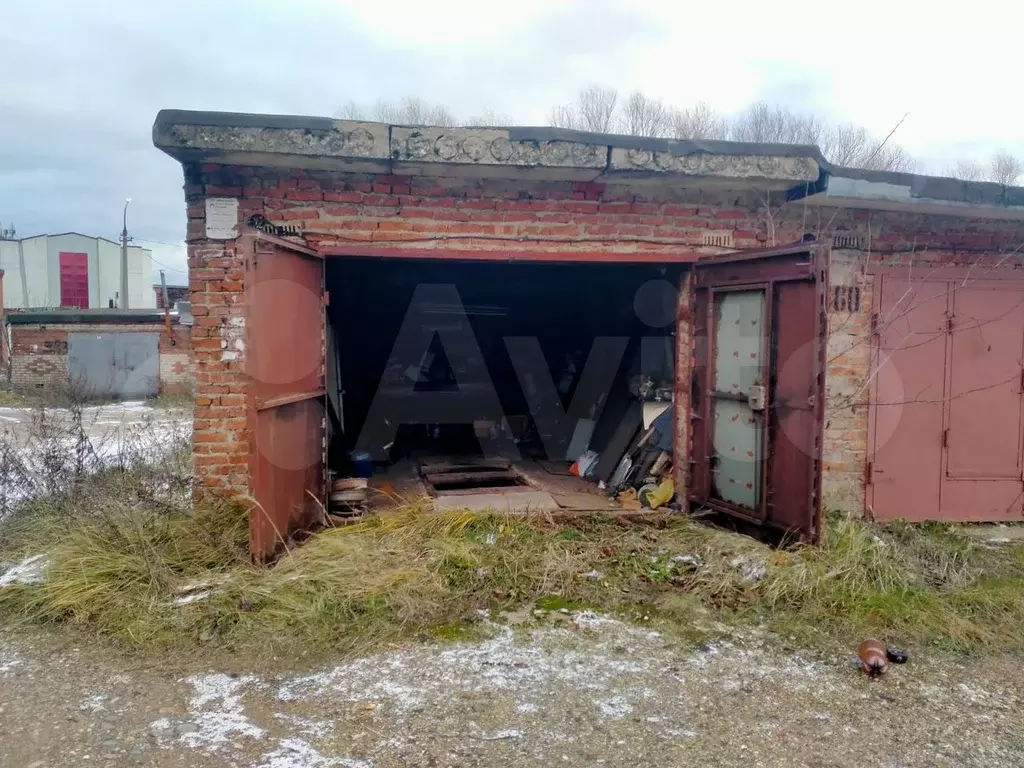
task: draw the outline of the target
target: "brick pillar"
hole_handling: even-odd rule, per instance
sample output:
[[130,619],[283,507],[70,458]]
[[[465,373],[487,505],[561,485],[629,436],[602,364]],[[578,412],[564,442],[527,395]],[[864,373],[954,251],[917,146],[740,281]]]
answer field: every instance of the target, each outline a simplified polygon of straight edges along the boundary
[[194,422],[194,464],[198,496],[210,494],[223,497],[248,496],[250,488],[249,463],[250,439],[248,416],[250,386],[246,369],[246,335],[247,305],[244,287],[248,238],[229,241],[205,239],[205,207],[202,199],[189,202],[189,285],[192,311],[195,321],[192,332],[192,345],[195,361],[196,394]]
[[673,454],[673,479],[675,487],[676,499],[686,509],[687,503],[691,456],[690,423],[690,403],[692,388],[693,354],[693,271],[684,272],[680,280],[679,301],[677,315],[676,342],[676,371],[674,397],[673,401],[676,431]]

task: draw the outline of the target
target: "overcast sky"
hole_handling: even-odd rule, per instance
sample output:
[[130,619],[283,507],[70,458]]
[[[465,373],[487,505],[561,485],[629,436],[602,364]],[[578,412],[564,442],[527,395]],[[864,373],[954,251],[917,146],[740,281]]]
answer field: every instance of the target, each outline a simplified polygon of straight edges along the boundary
[[938,173],[960,158],[983,159],[1000,147],[1024,156],[1024,102],[1019,95],[1019,39],[1024,13],[1009,2],[933,3],[863,0],[856,3],[791,2],[682,3],[671,0],[519,0],[515,2],[394,0],[177,0],[157,4],[140,0],[3,0],[0,18],[0,223],[15,222],[20,235],[73,230],[117,239],[124,197],[133,197],[128,226],[138,244],[154,248],[154,272],[166,265],[172,282],[184,282],[184,209],[180,165],[152,147],[150,130],[159,108],[332,115],[349,99],[368,104],[411,94],[444,104],[464,118],[489,107],[525,124],[543,124],[554,105],[571,100],[578,89],[593,83],[644,92],[683,107],[701,100],[729,113],[759,98],[838,121],[854,121],[883,136],[908,112],[894,139]]

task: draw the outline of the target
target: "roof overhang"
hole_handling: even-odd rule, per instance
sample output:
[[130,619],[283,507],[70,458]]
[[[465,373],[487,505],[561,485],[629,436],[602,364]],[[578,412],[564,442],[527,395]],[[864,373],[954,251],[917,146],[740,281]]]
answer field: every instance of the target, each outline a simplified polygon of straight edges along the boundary
[[970,182],[949,178],[881,172],[870,172],[836,168],[823,174],[822,182],[809,189],[806,185],[793,188],[789,198],[813,206],[853,208],[1001,220],[1024,220],[1024,189],[986,182]]
[[[165,322],[164,310],[152,309],[122,309],[96,308],[71,310],[57,308],[43,309],[8,309],[5,316],[8,323],[14,325],[47,324],[157,324]],[[178,323],[177,311],[171,310],[169,314],[173,323]]]
[[818,181],[823,160],[816,147],[709,141],[682,141],[599,134],[553,128],[493,128],[413,126],[312,117],[164,110],[158,114],[153,129],[154,145],[182,163],[220,163],[236,165],[430,176],[671,185],[786,191],[795,185]]

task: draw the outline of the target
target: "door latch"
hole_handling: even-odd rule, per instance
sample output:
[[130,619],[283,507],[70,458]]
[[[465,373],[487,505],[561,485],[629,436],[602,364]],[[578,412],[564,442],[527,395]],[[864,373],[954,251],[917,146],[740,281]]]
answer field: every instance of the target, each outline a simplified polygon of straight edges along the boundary
[[753,385],[749,388],[748,395],[748,405],[752,411],[763,411],[766,406],[766,389],[764,385]]

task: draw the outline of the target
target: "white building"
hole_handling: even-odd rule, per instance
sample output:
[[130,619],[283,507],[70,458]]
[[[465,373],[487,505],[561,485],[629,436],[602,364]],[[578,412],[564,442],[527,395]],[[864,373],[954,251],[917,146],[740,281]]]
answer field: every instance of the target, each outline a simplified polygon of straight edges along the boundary
[[[121,276],[121,248],[119,243],[104,238],[87,236],[77,233],[65,233],[54,235],[43,235],[17,240],[0,240],[0,269],[4,270],[3,301],[7,308],[16,309],[65,307],[88,308],[107,308],[112,300],[117,307]],[[129,308],[152,308],[156,306],[152,285],[153,267],[151,250],[129,245],[128,250],[128,290]]]

